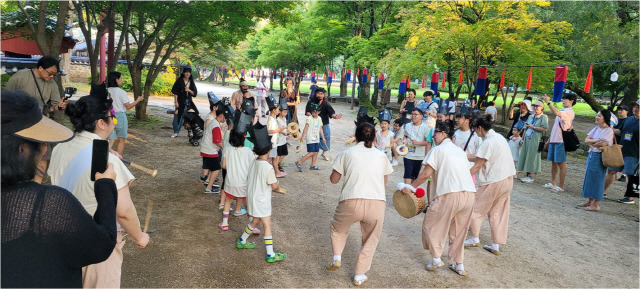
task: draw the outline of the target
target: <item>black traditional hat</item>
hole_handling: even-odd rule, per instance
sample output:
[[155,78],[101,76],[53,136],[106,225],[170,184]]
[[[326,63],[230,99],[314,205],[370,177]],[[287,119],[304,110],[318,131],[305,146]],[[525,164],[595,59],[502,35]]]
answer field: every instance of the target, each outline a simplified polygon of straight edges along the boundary
[[208,92],[208,98],[210,105],[210,106],[214,106],[218,105],[221,100],[212,92]]
[[446,115],[448,113],[449,109],[448,104],[449,106],[449,102],[446,100],[441,100],[438,109],[438,113]]
[[255,113],[255,109],[253,105],[252,99],[244,98],[241,106],[241,110],[235,111],[234,120],[234,130],[240,133],[245,133],[250,129]]
[[275,108],[278,107],[278,102],[274,96],[273,95],[269,95],[266,99],[267,104],[270,111]]
[[253,98],[243,98],[241,106],[241,111],[245,112],[250,115],[253,116],[255,113],[255,99]]
[[390,123],[392,118],[391,111],[387,109],[382,109],[384,110],[379,111],[379,120],[380,122],[385,121]]
[[279,104],[280,110],[287,110],[288,108],[287,102],[287,98],[285,97],[280,97],[279,100]]
[[366,122],[371,124],[375,124],[375,119],[372,117],[368,116],[368,107],[364,106],[360,106],[357,114],[356,121],[353,122],[357,125],[356,126]]
[[268,134],[267,126],[264,125],[259,122],[258,121],[255,125],[251,126],[250,131],[250,136],[247,138],[254,144],[255,148],[260,149],[267,147],[271,145],[271,138]]

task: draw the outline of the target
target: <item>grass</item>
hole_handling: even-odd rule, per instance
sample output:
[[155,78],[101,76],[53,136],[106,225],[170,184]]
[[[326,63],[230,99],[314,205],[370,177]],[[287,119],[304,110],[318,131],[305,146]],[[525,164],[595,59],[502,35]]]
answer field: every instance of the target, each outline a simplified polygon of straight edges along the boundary
[[129,128],[132,128],[144,130],[148,130],[158,128],[163,124],[164,120],[163,118],[154,115],[150,113],[147,113],[147,121],[142,121],[135,119],[135,114],[133,111],[129,110],[126,112],[128,121]]

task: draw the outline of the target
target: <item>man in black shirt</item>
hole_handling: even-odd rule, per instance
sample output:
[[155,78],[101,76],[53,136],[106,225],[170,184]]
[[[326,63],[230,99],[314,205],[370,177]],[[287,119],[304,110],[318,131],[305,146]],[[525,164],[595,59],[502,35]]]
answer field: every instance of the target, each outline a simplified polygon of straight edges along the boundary
[[321,156],[324,160],[329,161],[329,157],[325,154],[330,150],[330,129],[329,122],[331,118],[338,119],[342,118],[342,114],[336,114],[330,103],[325,99],[325,89],[319,86],[315,91],[313,98],[307,104],[305,110],[305,115],[310,116],[311,114],[311,104],[314,103],[318,105],[320,109],[320,115],[323,125],[323,133],[326,140],[326,144],[322,142],[320,144],[320,149],[324,152],[322,152]]
[[621,137],[622,152],[624,159],[624,171],[627,176],[627,187],[624,198],[618,200],[621,202],[628,204],[634,204],[635,202],[634,198],[638,198],[637,188],[638,184],[638,175],[635,173],[638,167],[639,153],[639,126],[640,112],[639,105],[636,101],[631,104],[633,115],[625,119],[621,129],[614,129],[615,134]]

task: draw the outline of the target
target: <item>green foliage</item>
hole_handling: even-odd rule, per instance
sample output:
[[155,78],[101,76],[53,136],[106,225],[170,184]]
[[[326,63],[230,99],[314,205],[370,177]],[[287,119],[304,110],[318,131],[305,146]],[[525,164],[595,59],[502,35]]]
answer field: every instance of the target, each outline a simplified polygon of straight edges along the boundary
[[[171,95],[171,89],[177,77],[171,72],[163,72],[153,83],[150,91],[151,95],[160,96],[167,96]],[[127,92],[133,91],[133,87],[131,75],[126,65],[120,64],[116,66],[116,71],[121,73],[123,82],[121,88]],[[146,80],[148,73],[148,69],[142,69],[142,81],[143,85],[142,89],[144,89],[144,84]],[[91,83],[91,76],[88,76],[88,83]]]

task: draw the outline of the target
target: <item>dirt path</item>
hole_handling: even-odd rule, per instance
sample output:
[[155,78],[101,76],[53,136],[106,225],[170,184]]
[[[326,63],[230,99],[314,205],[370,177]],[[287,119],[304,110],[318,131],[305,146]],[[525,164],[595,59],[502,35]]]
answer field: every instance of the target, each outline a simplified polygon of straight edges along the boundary
[[[132,185],[132,196],[143,223],[147,200],[154,200],[150,229],[158,231],[152,235],[152,243],[144,250],[136,249],[132,241],[125,245],[122,287],[350,287],[360,236],[358,225],[354,225],[343,256],[343,268],[330,273],[323,268],[331,258],[329,224],[339,197],[341,186],[329,184],[330,162],[318,160],[321,171],[311,172],[306,166],[302,173],[295,172],[292,163],[301,156],[293,154],[286,158],[288,176],[280,181],[288,194],[273,196],[274,248],[289,254],[286,261],[271,265],[264,261],[265,251],[261,237],[250,238],[259,246],[254,251],[236,250],[233,245],[246,223],[247,217],[230,217],[230,231],[222,232],[217,227],[222,215],[217,208],[220,195],[205,195],[198,179],[201,163],[199,148],[189,145],[184,130],[178,139],[171,139],[170,118],[161,108],[151,108],[149,112],[165,119],[164,125],[150,130],[130,129],[131,143],[125,150],[125,157],[133,161],[159,170],[158,178],[152,179],[138,171],[132,171],[139,179]],[[571,158],[569,162],[568,193],[551,193],[540,186],[549,179],[550,164],[543,161],[543,172],[533,184],[516,183],[512,195],[509,240],[499,257],[478,248],[465,250],[465,266],[469,276],[461,277],[446,269],[428,273],[424,268],[429,254],[421,245],[421,226],[423,214],[408,220],[398,215],[393,207],[391,199],[395,184],[402,178],[402,165],[395,167],[387,186],[387,204],[385,224],[366,287],[638,287],[638,224],[633,219],[638,216],[638,206],[605,201],[600,212],[587,212],[573,208],[582,201],[580,194],[584,172],[584,160]],[[332,152],[336,154],[345,148],[344,138],[353,131],[354,112],[348,111],[348,104],[333,104],[336,111],[345,114],[342,120],[332,120]],[[610,191],[609,199],[622,198],[623,182],[616,182]],[[485,221],[480,237],[482,244],[490,243],[490,233]]]

